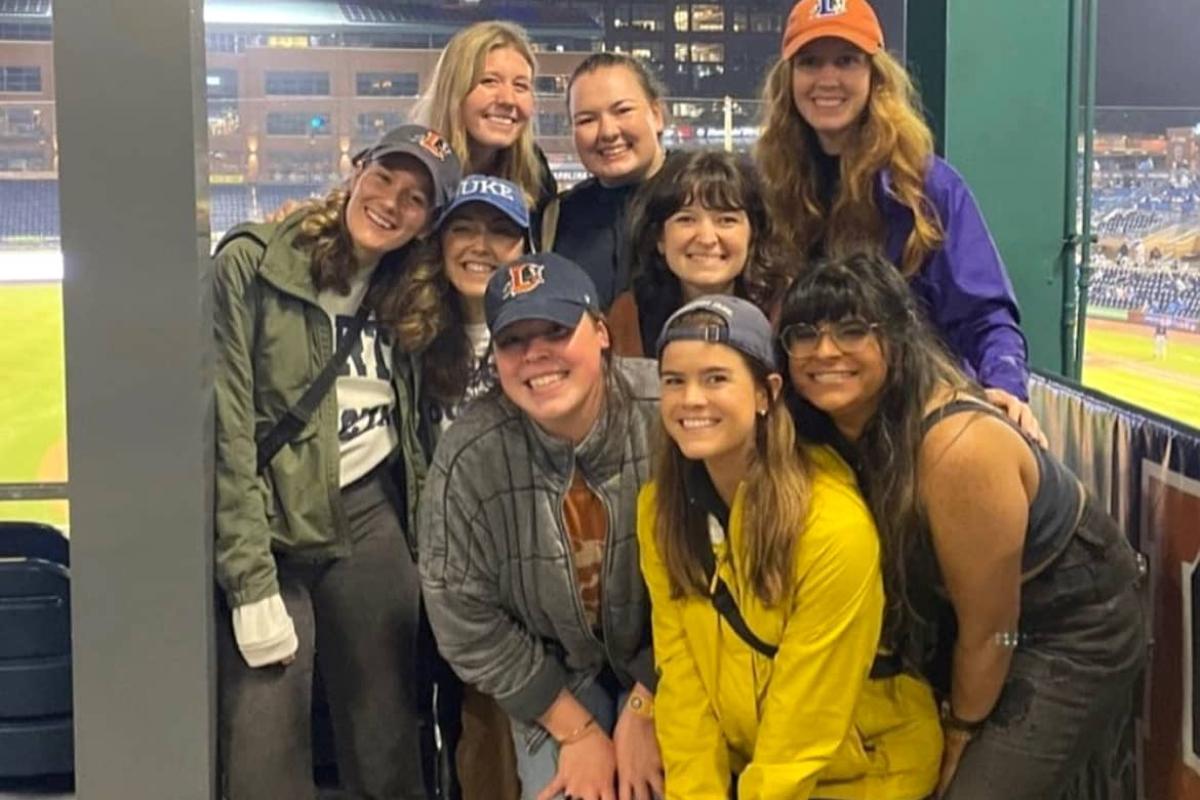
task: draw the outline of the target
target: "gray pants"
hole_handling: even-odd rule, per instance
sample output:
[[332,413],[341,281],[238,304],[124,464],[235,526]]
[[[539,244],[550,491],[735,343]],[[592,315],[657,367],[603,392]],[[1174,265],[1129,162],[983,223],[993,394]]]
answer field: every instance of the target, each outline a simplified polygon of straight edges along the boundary
[[1148,635],[1137,557],[1114,522],[1089,499],[1075,533],[1061,557],[1022,588],[1021,639],[999,700],[983,731],[967,747],[954,780],[945,796],[947,800],[1058,800],[1087,760],[1105,745],[1113,730],[1120,730],[1119,717],[1130,713],[1133,691],[1146,660]]
[[228,800],[314,800],[310,713],[315,658],[321,670],[331,710],[340,779],[345,791],[363,800],[426,799],[421,760],[416,651],[419,611],[419,579],[397,515],[381,484],[381,471],[344,489],[341,498],[351,524],[354,551],[346,558],[316,563],[276,556],[282,596],[300,640],[296,660],[288,666],[247,667],[235,643],[227,609],[218,613],[219,701],[219,746],[223,766],[222,796]]

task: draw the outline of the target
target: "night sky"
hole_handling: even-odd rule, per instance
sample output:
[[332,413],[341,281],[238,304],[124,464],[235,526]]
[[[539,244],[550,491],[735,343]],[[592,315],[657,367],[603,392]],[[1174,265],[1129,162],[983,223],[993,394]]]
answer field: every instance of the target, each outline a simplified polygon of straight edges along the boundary
[[1103,106],[1167,106],[1200,108],[1200,0],[1099,0],[1097,104]]

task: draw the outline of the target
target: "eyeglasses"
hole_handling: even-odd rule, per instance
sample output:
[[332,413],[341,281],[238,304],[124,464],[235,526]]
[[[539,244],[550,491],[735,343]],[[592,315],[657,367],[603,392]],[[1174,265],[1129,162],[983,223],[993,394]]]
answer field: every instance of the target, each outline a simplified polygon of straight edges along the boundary
[[779,338],[784,349],[791,358],[802,358],[810,356],[819,348],[822,337],[829,336],[835,346],[844,354],[850,354],[860,351],[867,343],[873,332],[879,327],[877,323],[870,323],[857,319],[849,319],[817,326],[806,323],[792,324],[783,329]]

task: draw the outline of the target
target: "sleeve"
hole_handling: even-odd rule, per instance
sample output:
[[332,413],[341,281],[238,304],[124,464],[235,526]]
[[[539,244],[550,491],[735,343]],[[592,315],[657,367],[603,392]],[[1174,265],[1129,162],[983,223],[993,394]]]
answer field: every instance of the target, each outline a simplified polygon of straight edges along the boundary
[[271,534],[266,515],[267,490],[256,469],[253,351],[258,288],[255,276],[263,252],[260,246],[241,239],[225,247],[216,258],[214,296],[215,356],[215,522],[216,534],[215,557],[216,575],[231,609],[279,594],[275,562],[270,549]]
[[840,750],[852,727],[857,704],[878,646],[884,606],[884,600],[876,530],[863,506],[842,493],[813,496],[814,514],[801,539],[800,569],[762,712],[753,758],[740,777],[738,795],[741,800],[802,800],[811,796],[820,774]]
[[464,682],[495,698],[509,715],[528,724],[537,721],[567,685],[567,672],[557,657],[547,651],[541,641],[518,622],[502,606],[492,533],[487,528],[482,498],[472,496],[459,476],[442,461],[449,438],[443,436],[426,480],[418,510],[419,568],[427,613],[441,654]]
[[731,768],[727,744],[697,668],[682,619],[682,606],[685,600],[671,598],[666,568],[659,555],[654,535],[655,505],[654,485],[643,487],[639,501],[637,528],[642,569],[651,600],[654,655],[659,678],[655,699],[655,726],[665,773],[666,800],[688,800],[729,797]]
[[1021,330],[1019,309],[1008,274],[985,221],[969,188],[957,173],[944,166],[952,179],[936,200],[944,231],[944,245],[926,268],[926,278],[939,296],[931,310],[934,322],[954,349],[971,367],[981,385],[1003,389],[1023,400],[1028,400],[1028,369],[1026,340]]

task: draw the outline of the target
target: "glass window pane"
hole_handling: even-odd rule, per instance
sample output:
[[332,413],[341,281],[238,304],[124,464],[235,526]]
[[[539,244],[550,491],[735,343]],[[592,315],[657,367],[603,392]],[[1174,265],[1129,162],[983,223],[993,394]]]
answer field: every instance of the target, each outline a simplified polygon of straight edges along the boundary
[[720,5],[710,4],[712,5],[692,5],[692,30],[700,32],[718,32],[724,30],[725,20],[724,8]]
[[685,32],[689,30],[689,7],[685,4],[680,4],[675,6],[673,17],[674,25],[675,30]]
[[360,96],[402,96],[413,97],[419,95],[419,75],[415,72],[391,72],[387,73],[373,72],[361,72],[356,75],[356,93]]

